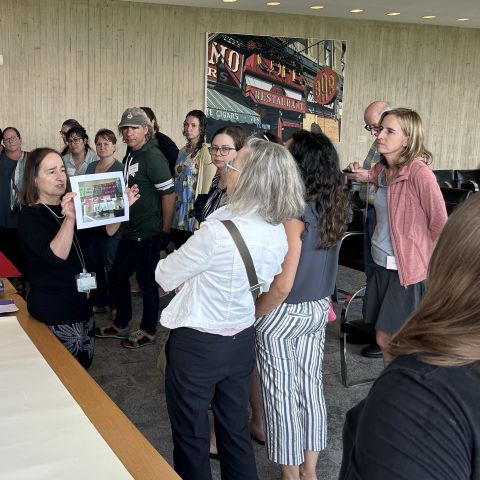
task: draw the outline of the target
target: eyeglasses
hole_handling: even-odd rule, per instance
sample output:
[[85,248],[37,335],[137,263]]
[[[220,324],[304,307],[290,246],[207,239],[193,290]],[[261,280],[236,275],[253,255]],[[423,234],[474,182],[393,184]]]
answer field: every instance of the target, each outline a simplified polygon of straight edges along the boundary
[[365,125],[364,127],[367,131],[372,132],[372,131],[377,132],[379,131],[379,127],[380,126],[371,124],[372,125]]
[[236,148],[235,148],[223,146],[221,147],[209,147],[208,149],[210,154],[213,155],[218,153],[216,152],[220,152],[221,155],[224,156],[228,155],[231,150],[236,150]]
[[12,143],[17,140],[18,140],[18,136],[14,136],[7,138],[3,138],[3,142],[4,144],[8,143]]
[[241,170],[238,169],[232,165],[233,161],[233,159],[231,162],[227,162],[225,163],[225,167],[228,169],[230,169],[239,173],[241,173]]
[[76,138],[71,138],[67,139],[67,142],[72,144],[76,145],[80,144],[83,140],[82,138],[74,137]]

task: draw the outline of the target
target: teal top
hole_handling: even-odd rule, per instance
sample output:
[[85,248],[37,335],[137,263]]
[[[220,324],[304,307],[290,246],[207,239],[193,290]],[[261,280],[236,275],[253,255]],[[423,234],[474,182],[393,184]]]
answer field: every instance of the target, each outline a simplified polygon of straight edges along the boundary
[[[123,165],[117,160],[115,160],[113,164],[110,167],[110,168],[105,171],[105,173],[116,172],[122,172],[123,170]],[[95,161],[89,164],[88,165],[85,174],[94,174],[97,166],[100,162],[101,161]]]

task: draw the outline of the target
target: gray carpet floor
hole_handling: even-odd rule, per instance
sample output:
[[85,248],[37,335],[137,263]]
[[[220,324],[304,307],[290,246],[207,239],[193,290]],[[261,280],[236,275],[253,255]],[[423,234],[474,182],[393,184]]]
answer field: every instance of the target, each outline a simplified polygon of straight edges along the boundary
[[[159,340],[166,335],[166,330],[159,326],[156,343],[134,351],[122,348],[119,344],[119,340],[111,339],[97,340],[94,362],[89,372],[93,377],[167,461],[172,465],[172,445],[170,427],[166,408],[163,377],[156,366],[159,348]],[[340,373],[339,320],[328,324],[325,352],[323,377],[328,419],[328,444],[326,450],[321,452],[318,464],[318,478],[324,480],[337,480],[342,456],[342,430],[346,412],[367,395],[370,385],[347,388],[342,385]],[[361,346],[352,345],[348,347],[353,362],[349,366],[349,373],[353,379],[377,376],[382,371],[383,365],[381,360],[370,360],[360,356]],[[254,444],[259,478],[263,480],[279,479],[279,467],[268,460],[265,447]],[[340,267],[337,279],[337,287],[351,293],[364,285],[364,274],[346,268]],[[141,309],[141,298],[134,294],[134,318],[130,326],[133,331],[138,326]],[[220,479],[219,462],[211,461],[214,480]],[[103,326],[109,322],[108,314],[97,315],[97,326]],[[334,305],[338,318],[345,296],[339,293],[339,303]],[[360,304],[351,310],[354,315],[360,315]],[[165,297],[162,301],[163,306],[169,300]]]

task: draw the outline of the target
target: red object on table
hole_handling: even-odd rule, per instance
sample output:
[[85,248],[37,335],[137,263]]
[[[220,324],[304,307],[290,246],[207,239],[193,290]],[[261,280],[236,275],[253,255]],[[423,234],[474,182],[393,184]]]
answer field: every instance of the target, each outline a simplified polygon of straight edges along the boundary
[[21,276],[21,274],[15,266],[5,256],[1,251],[0,253],[0,277],[16,277]]

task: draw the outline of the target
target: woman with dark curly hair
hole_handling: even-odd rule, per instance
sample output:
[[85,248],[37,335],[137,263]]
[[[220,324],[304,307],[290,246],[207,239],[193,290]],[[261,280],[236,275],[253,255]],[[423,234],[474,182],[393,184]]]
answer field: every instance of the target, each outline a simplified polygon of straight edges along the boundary
[[281,464],[281,480],[304,478],[310,480],[317,479],[316,468],[319,452],[326,447],[326,411],[322,385],[322,364],[324,340],[329,308],[329,296],[333,293],[337,270],[340,241],[349,221],[349,205],[344,189],[344,175],[340,172],[338,155],[331,141],[324,135],[301,130],[295,133],[286,145],[297,162],[305,184],[307,205],[302,217],[284,222],[288,243],[288,252],[282,267],[282,272],[276,276],[269,291],[260,296],[256,304],[256,335],[257,369],[265,414],[267,451],[270,460]]
[[188,143],[179,152],[175,168],[175,182],[176,202],[171,234],[176,247],[179,248],[192,234],[194,229],[198,228],[198,223],[190,212],[194,212],[194,202],[198,195],[208,193],[216,168],[212,161],[205,139],[207,119],[204,113],[200,110],[192,110],[186,116],[183,126],[183,134]]

